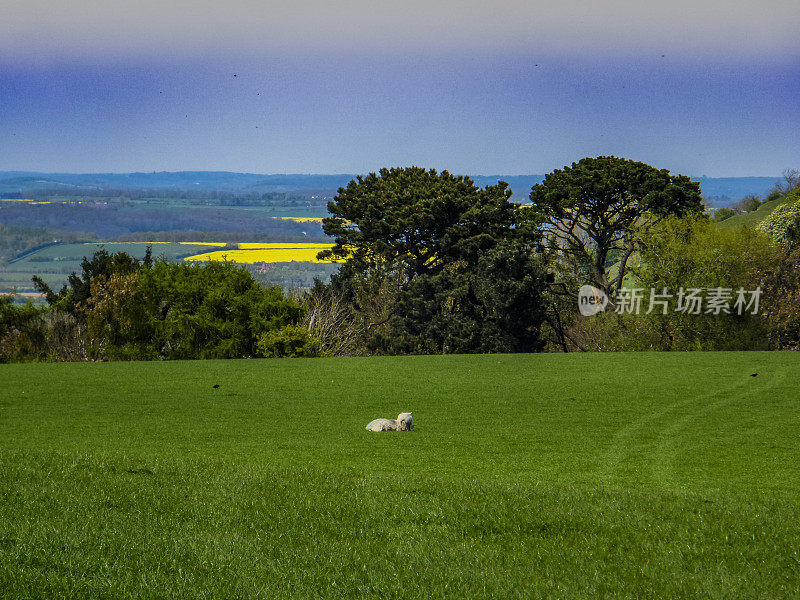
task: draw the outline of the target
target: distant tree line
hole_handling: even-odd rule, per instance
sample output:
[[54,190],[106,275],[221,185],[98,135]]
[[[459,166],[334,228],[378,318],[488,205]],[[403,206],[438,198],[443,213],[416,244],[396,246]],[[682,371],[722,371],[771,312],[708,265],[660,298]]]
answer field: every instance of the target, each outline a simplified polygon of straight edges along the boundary
[[142,188],[82,187],[74,191],[62,187],[46,188],[38,187],[20,188],[14,196],[41,201],[55,200],[60,201],[78,201],[83,200],[106,201],[114,203],[157,201],[165,203],[180,203],[193,202],[215,204],[230,206],[277,206],[324,205],[321,192],[268,192],[239,190],[235,191],[209,189],[205,187],[200,189]]
[[36,227],[30,227],[12,226],[0,223],[0,267],[5,266],[18,255],[28,250],[57,240],[67,243],[97,241],[97,236],[93,234]]

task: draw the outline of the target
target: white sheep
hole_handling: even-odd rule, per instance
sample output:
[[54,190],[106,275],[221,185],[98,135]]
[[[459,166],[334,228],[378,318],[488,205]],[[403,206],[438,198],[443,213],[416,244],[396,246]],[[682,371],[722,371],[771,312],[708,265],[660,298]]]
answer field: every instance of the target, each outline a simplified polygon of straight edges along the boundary
[[405,412],[398,415],[397,419],[390,419],[382,418],[376,419],[367,424],[366,429],[369,431],[377,432],[384,431],[409,431],[413,429],[413,412]]

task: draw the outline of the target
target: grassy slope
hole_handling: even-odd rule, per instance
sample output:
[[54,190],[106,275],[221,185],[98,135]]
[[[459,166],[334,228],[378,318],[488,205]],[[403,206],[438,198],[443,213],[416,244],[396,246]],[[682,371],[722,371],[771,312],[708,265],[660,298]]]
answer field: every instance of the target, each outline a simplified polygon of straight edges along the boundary
[[[799,355],[790,353],[651,354],[429,357],[206,362],[0,365],[0,597],[377,597],[402,598],[461,597],[796,598],[800,584],[800,440]],[[413,409],[417,426],[410,434],[371,434],[363,431],[367,420]]]
[[734,216],[718,223],[721,228],[739,228],[745,226],[754,227],[768,216],[774,209],[783,204],[797,202],[800,198],[800,194],[796,193],[792,193],[780,198],[764,203],[755,211]]
[[[797,202],[800,198],[800,193],[793,193],[778,199],[764,203],[755,211],[749,213],[739,214],[716,223],[722,229],[732,229],[744,227],[754,227],[770,215],[774,209],[783,204]],[[618,271],[619,263],[617,262],[610,266],[607,270],[607,276],[610,282],[616,279]],[[625,279],[625,286],[630,287],[636,286],[633,276],[627,272]],[[640,259],[638,252],[636,252],[629,258],[628,265],[637,264]]]

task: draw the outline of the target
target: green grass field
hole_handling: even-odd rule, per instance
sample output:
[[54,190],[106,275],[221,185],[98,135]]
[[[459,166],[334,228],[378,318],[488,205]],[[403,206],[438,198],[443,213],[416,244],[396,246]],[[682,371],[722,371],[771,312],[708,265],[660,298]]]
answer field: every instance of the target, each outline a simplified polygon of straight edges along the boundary
[[215,245],[199,243],[190,245],[172,242],[94,242],[92,243],[71,243],[52,245],[32,253],[9,264],[18,269],[26,268],[32,270],[50,265],[62,268],[62,263],[69,263],[69,268],[79,271],[80,263],[85,256],[91,257],[95,252],[104,249],[110,253],[125,252],[140,259],[144,256],[148,246],[152,246],[152,254],[154,258],[163,257],[169,260],[206,251],[219,250]]
[[[0,365],[0,598],[799,598],[800,588],[800,353],[520,355],[138,363]],[[367,421],[413,409],[416,429],[407,433],[367,433]]]

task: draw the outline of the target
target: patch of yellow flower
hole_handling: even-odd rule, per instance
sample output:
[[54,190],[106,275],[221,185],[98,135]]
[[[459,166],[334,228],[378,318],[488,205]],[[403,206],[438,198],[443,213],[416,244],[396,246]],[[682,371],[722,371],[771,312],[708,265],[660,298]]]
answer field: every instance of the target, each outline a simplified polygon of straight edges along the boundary
[[317,248],[321,250],[330,248],[333,245],[322,243],[313,243],[295,242],[293,243],[239,243],[237,247],[241,250],[268,249],[278,249],[301,248]]
[[46,201],[35,201],[31,199],[0,199],[0,202],[18,202],[31,204],[32,205],[49,204],[52,202]]
[[224,250],[198,254],[184,258],[185,261],[221,261],[226,260],[235,262],[252,264],[262,262],[272,263],[300,261],[321,263],[330,261],[317,260],[317,254],[323,250],[331,248],[333,244],[305,243],[241,243],[238,250]]
[[285,217],[278,217],[283,220],[289,220],[301,223],[308,222],[322,222],[322,217]]

